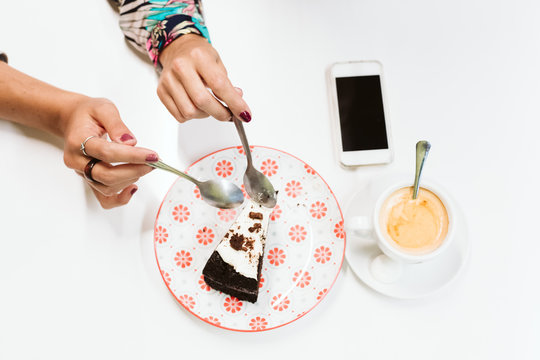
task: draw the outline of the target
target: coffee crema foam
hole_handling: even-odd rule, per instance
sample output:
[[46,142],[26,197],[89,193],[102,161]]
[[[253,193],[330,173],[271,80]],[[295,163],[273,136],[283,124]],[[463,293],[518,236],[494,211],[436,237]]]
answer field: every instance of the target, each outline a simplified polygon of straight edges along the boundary
[[420,188],[417,199],[412,199],[413,187],[406,187],[398,190],[393,193],[386,199],[381,208],[380,215],[380,224],[382,232],[389,242],[394,245],[399,249],[410,253],[419,254],[423,254],[431,252],[438,248],[443,242],[447,234],[449,221],[447,211],[441,200],[432,192],[424,188]]

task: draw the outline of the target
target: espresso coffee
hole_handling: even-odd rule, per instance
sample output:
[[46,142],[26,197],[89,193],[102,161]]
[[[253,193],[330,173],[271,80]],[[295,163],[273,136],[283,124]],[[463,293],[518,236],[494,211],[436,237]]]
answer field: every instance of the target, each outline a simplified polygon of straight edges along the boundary
[[448,231],[449,220],[447,211],[442,201],[433,192],[420,187],[417,199],[413,200],[412,195],[413,191],[412,187],[406,187],[398,190],[393,193],[386,199],[382,205],[380,213],[380,224],[382,232],[389,242],[400,250],[410,253],[419,254],[425,254],[433,251],[439,247],[444,241]]

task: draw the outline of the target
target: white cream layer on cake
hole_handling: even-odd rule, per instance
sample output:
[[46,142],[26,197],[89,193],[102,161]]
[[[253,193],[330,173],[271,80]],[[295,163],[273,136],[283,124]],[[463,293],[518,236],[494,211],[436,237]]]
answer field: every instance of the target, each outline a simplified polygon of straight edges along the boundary
[[248,198],[244,207],[239,216],[231,226],[218,246],[216,250],[225,262],[234,267],[235,271],[246,277],[250,278],[257,279],[258,271],[259,257],[263,254],[269,220],[272,209],[265,207],[254,202]]

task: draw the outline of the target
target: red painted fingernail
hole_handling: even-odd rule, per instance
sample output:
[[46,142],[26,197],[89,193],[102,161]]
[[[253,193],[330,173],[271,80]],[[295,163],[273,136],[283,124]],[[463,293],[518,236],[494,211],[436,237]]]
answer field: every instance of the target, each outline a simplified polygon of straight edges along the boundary
[[150,154],[146,157],[146,161],[149,162],[157,162],[159,159],[157,155],[155,154]]
[[245,111],[241,113],[240,112],[240,117],[246,122],[250,122],[251,120],[251,116],[249,112]]
[[132,135],[125,133],[127,134],[123,134],[120,139],[122,142],[126,142],[126,141],[134,139]]
[[133,188],[130,193],[132,195],[139,189],[137,188]]

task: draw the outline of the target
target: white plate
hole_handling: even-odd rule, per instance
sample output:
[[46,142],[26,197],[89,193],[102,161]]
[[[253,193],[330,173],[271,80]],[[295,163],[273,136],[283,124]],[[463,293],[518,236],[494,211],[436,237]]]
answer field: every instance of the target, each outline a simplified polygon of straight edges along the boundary
[[[407,299],[421,298],[435,293],[441,290],[457,278],[467,262],[470,250],[470,242],[464,215],[457,203],[453,201],[456,208],[456,221],[455,236],[448,249],[438,257],[430,261],[418,264],[404,265],[402,275],[397,282],[389,283],[384,283],[377,280],[372,274],[370,267],[372,260],[382,253],[374,240],[371,236],[361,237],[349,234],[346,252],[347,261],[351,269],[366,285],[383,294],[394,298]],[[376,200],[371,187],[368,181],[349,201],[345,214],[345,219],[357,216],[371,215]]]
[[[154,241],[157,262],[164,281],[173,295],[190,313],[211,324],[225,329],[241,331],[263,331],[283,326],[303,316],[318,304],[331,288],[341,269],[345,250],[345,236],[342,213],[333,193],[321,177],[308,165],[297,158],[284,152],[270,148],[255,146],[252,152],[255,166],[268,176],[279,193],[277,206],[272,214],[268,232],[258,301],[254,304],[243,301],[214,290],[204,283],[202,270],[212,252],[239,213],[240,209],[222,210],[211,207],[201,200],[198,190],[193,184],[179,178],[171,188],[162,203],[155,222]],[[241,185],[246,165],[245,155],[241,147],[232,147],[215,152],[201,159],[188,168],[187,173],[199,179],[213,179],[224,178]]]

